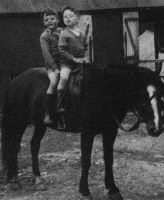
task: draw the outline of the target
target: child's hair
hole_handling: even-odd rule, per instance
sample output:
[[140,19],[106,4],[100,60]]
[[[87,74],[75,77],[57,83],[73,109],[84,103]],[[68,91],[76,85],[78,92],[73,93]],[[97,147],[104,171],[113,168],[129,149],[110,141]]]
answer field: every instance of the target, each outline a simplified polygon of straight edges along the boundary
[[77,15],[78,15],[78,11],[74,8],[69,6],[64,6],[62,10],[62,13],[63,15],[66,10],[70,10]]
[[43,12],[43,16],[55,15],[58,20],[58,15],[57,11],[54,10],[50,8],[46,8]]

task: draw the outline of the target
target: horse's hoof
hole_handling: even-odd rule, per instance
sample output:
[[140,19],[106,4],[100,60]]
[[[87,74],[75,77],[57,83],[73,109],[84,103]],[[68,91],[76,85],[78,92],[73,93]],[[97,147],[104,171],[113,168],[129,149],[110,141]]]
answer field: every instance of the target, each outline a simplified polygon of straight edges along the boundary
[[115,193],[110,193],[109,191],[108,195],[110,200],[123,200],[123,198],[119,192]]
[[47,190],[47,186],[45,185],[44,180],[39,177],[36,177],[35,180],[35,190],[39,191],[43,191]]
[[79,191],[83,197],[87,197],[91,196],[91,194],[89,190],[90,189],[81,190],[83,189],[79,188]]
[[8,183],[5,187],[5,190],[8,191],[17,191],[21,189],[21,187],[20,183],[16,182],[12,183]]
[[91,194],[88,196],[83,196],[79,199],[82,200],[93,200],[93,198]]

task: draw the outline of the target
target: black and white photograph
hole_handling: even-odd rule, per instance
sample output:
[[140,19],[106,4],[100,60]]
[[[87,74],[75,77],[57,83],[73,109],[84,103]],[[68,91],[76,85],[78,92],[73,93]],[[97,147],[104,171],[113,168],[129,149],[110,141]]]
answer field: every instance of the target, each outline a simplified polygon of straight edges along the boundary
[[164,0],[0,0],[0,200],[164,200]]

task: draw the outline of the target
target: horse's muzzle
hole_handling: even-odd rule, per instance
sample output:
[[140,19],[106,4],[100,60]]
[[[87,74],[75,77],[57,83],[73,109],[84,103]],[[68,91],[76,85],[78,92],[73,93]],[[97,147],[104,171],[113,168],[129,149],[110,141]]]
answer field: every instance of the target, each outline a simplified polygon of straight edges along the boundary
[[158,127],[155,126],[154,123],[148,123],[147,126],[148,134],[153,137],[157,137],[161,135],[161,134],[164,130],[164,126],[162,126],[162,123],[159,123]]

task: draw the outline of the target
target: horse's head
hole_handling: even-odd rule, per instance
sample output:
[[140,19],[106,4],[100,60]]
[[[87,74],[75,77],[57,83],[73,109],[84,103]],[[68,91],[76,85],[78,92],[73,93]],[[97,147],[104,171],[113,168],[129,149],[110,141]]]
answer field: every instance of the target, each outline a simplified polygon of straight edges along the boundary
[[138,107],[137,108],[139,114],[142,118],[142,120],[146,123],[147,127],[148,134],[152,136],[158,136],[162,133],[163,129],[162,124],[163,124],[162,117],[163,108],[164,108],[162,100],[163,91],[162,90],[162,83],[159,76],[157,76],[157,73],[152,72],[148,71],[150,72],[146,78],[144,77],[146,80],[146,82],[144,79],[144,85],[143,90],[144,89],[140,96],[140,98],[137,103]]
[[149,85],[146,87],[146,91],[143,103],[142,103],[140,108],[139,109],[140,114],[142,117],[144,122],[145,122],[147,126],[148,134],[152,136],[158,136],[162,133],[162,129],[161,112],[161,99],[160,94],[156,87],[153,85]]

